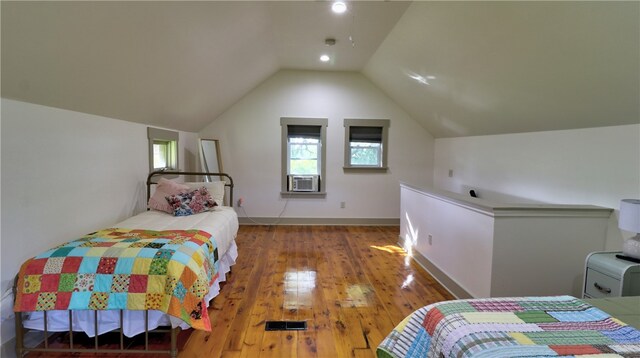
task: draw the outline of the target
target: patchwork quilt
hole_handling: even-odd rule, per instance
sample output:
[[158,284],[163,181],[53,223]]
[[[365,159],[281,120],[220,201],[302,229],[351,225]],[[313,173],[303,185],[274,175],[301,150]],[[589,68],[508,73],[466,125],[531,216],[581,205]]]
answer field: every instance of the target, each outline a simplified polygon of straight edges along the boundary
[[54,248],[25,262],[20,269],[14,311],[19,312],[57,310],[158,310],[181,319],[193,328],[210,331],[210,322],[204,299],[211,285],[218,277],[218,255],[216,243],[207,232],[196,230],[177,230],[157,231],[115,228],[111,228],[96,232]]
[[552,297],[534,297],[482,299],[447,301],[426,306],[412,313],[389,334],[377,348],[377,357],[496,357],[640,357],[640,331],[610,316],[604,312],[578,299],[568,296]]

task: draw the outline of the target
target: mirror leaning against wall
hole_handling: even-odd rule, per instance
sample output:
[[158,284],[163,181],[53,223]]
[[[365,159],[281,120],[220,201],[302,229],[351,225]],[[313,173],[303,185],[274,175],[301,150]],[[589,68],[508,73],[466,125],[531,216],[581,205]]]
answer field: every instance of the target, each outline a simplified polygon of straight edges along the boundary
[[[220,154],[219,141],[214,139],[199,139],[200,155],[200,162],[202,171],[206,172],[215,173],[219,173],[223,172],[222,162]],[[203,179],[207,182],[223,180],[221,177],[215,176],[207,176]]]

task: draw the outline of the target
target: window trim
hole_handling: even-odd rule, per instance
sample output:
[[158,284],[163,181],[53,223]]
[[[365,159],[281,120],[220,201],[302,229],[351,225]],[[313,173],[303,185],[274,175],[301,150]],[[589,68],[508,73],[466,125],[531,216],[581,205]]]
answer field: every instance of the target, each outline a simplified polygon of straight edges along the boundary
[[[384,172],[388,171],[388,130],[390,126],[390,120],[386,119],[344,119],[345,136],[344,145],[344,164],[343,168],[345,171],[356,172],[373,172],[377,171]],[[382,150],[382,166],[351,165],[351,157],[350,134],[351,127],[382,127],[382,140],[381,144]]]
[[175,154],[175,158],[168,158],[169,160],[168,165],[165,170],[179,170],[179,132],[150,127],[147,128],[149,153],[149,168],[150,172],[156,171],[160,169],[154,168],[154,154],[153,146],[155,142],[168,142],[170,147],[174,147]]
[[[280,117],[281,133],[281,197],[295,197],[299,196],[310,197],[324,197],[326,194],[326,129],[328,125],[328,118],[313,118],[291,117]],[[287,190],[288,160],[288,125],[309,126],[320,126],[320,185],[319,192],[292,192]]]

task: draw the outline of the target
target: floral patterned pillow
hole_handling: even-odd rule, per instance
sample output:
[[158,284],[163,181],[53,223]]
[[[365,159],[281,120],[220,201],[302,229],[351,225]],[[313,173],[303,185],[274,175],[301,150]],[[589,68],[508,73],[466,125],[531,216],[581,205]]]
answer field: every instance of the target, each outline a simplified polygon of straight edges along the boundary
[[173,210],[174,216],[186,216],[195,214],[213,209],[217,205],[205,187],[194,190],[193,191],[169,196],[165,198]]

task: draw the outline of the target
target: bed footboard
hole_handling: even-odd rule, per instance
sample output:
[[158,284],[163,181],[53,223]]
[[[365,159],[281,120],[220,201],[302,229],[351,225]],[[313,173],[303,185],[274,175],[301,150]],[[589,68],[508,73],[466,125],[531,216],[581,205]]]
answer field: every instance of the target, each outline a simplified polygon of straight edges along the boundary
[[[93,348],[78,347],[74,345],[74,334],[72,326],[73,318],[73,311],[68,311],[68,327],[69,341],[68,348],[58,348],[50,347],[50,339],[48,329],[48,320],[47,311],[43,311],[44,322],[43,327],[44,339],[43,343],[35,347],[25,347],[25,333],[31,329],[24,328],[23,321],[23,312],[15,312],[16,344],[15,348],[17,357],[21,357],[30,352],[74,353],[97,353],[104,354],[111,353],[120,354],[124,353],[157,354],[168,354],[173,358],[177,357],[178,353],[177,340],[178,333],[180,330],[179,326],[175,328],[148,330],[148,311],[145,311],[145,331],[139,335],[144,335],[144,350],[138,349],[133,351],[125,348],[125,342],[123,326],[123,310],[119,310],[120,314],[120,328],[114,331],[119,333],[119,348],[108,349],[100,348],[99,335],[94,335],[94,341]],[[170,348],[165,350],[159,349],[149,349],[149,333],[166,333],[170,331]],[[98,333],[98,311],[93,309],[94,319],[94,332]],[[15,293],[17,288],[18,276],[16,276],[13,287],[15,300]]]

